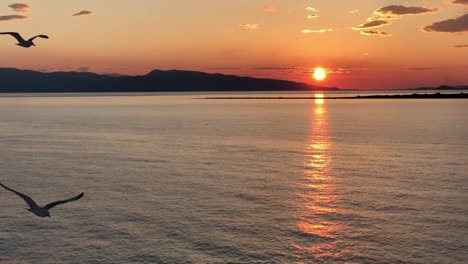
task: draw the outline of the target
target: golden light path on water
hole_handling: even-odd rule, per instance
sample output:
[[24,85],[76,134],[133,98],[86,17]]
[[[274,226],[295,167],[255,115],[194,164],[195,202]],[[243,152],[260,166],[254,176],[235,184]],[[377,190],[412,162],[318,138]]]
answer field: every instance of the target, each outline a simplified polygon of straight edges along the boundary
[[[324,94],[318,93],[320,94],[315,94],[315,104],[321,106],[319,105],[323,105],[325,102],[324,98]],[[324,109],[321,109],[318,111],[322,111]],[[315,109],[318,110],[318,107]],[[324,108],[322,107],[321,107],[319,108]]]
[[311,113],[311,120],[310,137],[306,146],[305,167],[304,171],[305,183],[304,193],[299,194],[302,202],[300,210],[300,220],[296,227],[302,232],[318,238],[311,240],[310,244],[294,244],[293,246],[300,250],[304,251],[318,259],[330,257],[336,257],[342,253],[336,247],[336,238],[342,227],[339,223],[329,220],[331,215],[338,213],[337,205],[338,201],[338,197],[335,193],[336,189],[335,180],[331,169],[331,165],[333,161],[332,148],[332,144],[329,133],[329,125],[327,111],[327,107],[323,98],[323,94],[316,94],[315,99]]

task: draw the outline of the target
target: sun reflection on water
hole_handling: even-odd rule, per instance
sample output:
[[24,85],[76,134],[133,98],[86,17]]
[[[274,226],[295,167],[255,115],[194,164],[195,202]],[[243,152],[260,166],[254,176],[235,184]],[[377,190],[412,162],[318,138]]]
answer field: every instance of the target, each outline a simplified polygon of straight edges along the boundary
[[[320,105],[325,103],[324,96],[324,94],[320,93],[318,94],[316,94],[314,95],[315,99],[315,104]],[[318,109],[317,107],[316,110]],[[322,108],[321,110],[323,110]]]
[[312,255],[317,258],[323,258],[335,256],[340,254],[336,247],[336,238],[342,228],[338,222],[331,220],[338,212],[335,178],[331,169],[331,165],[333,161],[332,151],[332,144],[330,139],[328,118],[326,106],[323,99],[316,95],[315,103],[311,115],[311,121],[310,138],[306,146],[306,154],[304,174],[305,178],[304,191],[298,195],[301,197],[300,212],[300,220],[296,227],[302,232],[309,235],[318,236],[318,240],[312,239],[307,243],[293,243],[295,248]]

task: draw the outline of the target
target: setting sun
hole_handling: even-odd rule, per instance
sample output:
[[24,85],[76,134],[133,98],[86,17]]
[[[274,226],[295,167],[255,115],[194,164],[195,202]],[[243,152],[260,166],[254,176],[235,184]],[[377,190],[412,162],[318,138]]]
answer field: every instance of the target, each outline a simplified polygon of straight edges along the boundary
[[324,81],[322,80],[326,79],[327,75],[326,70],[324,68],[318,67],[314,69],[313,78],[318,81]]

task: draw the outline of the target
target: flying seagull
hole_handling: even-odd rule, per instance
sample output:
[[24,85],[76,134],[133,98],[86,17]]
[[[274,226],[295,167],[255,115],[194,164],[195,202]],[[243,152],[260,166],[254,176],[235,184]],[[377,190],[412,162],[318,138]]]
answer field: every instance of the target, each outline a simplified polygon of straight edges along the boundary
[[17,45],[25,48],[29,48],[31,46],[35,46],[35,44],[33,42],[34,39],[38,37],[47,39],[50,38],[46,35],[38,35],[31,38],[27,40],[23,39],[23,38],[19,33],[15,32],[0,32],[0,34],[5,35],[7,34],[13,36],[18,42],[19,43],[15,45]]
[[84,196],[84,192],[75,197],[69,199],[56,201],[48,204],[43,207],[38,206],[34,200],[30,197],[26,195],[16,191],[8,187],[1,183],[0,184],[0,185],[9,191],[10,191],[21,197],[28,205],[30,208],[25,210],[27,210],[31,212],[40,217],[48,217],[50,218],[49,210],[58,205],[73,201],[75,201],[80,199]]

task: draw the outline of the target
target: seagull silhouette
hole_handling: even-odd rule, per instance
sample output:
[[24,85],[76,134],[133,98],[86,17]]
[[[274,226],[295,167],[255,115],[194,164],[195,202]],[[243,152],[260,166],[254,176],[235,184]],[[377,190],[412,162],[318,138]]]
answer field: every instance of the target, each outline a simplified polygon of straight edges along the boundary
[[15,32],[0,32],[0,34],[5,35],[7,34],[12,36],[19,42],[16,45],[26,48],[28,48],[32,46],[36,46],[33,42],[34,39],[38,37],[47,39],[50,38],[46,35],[38,35],[31,38],[27,40],[24,39],[19,33]]
[[48,204],[43,207],[38,206],[34,200],[30,197],[26,195],[16,191],[8,187],[1,183],[0,184],[0,185],[9,191],[10,191],[21,197],[28,205],[31,208],[25,209],[31,212],[40,217],[49,217],[50,219],[50,215],[49,210],[58,205],[73,201],[75,201],[80,199],[84,196],[84,192],[75,197],[69,199],[56,201]]

